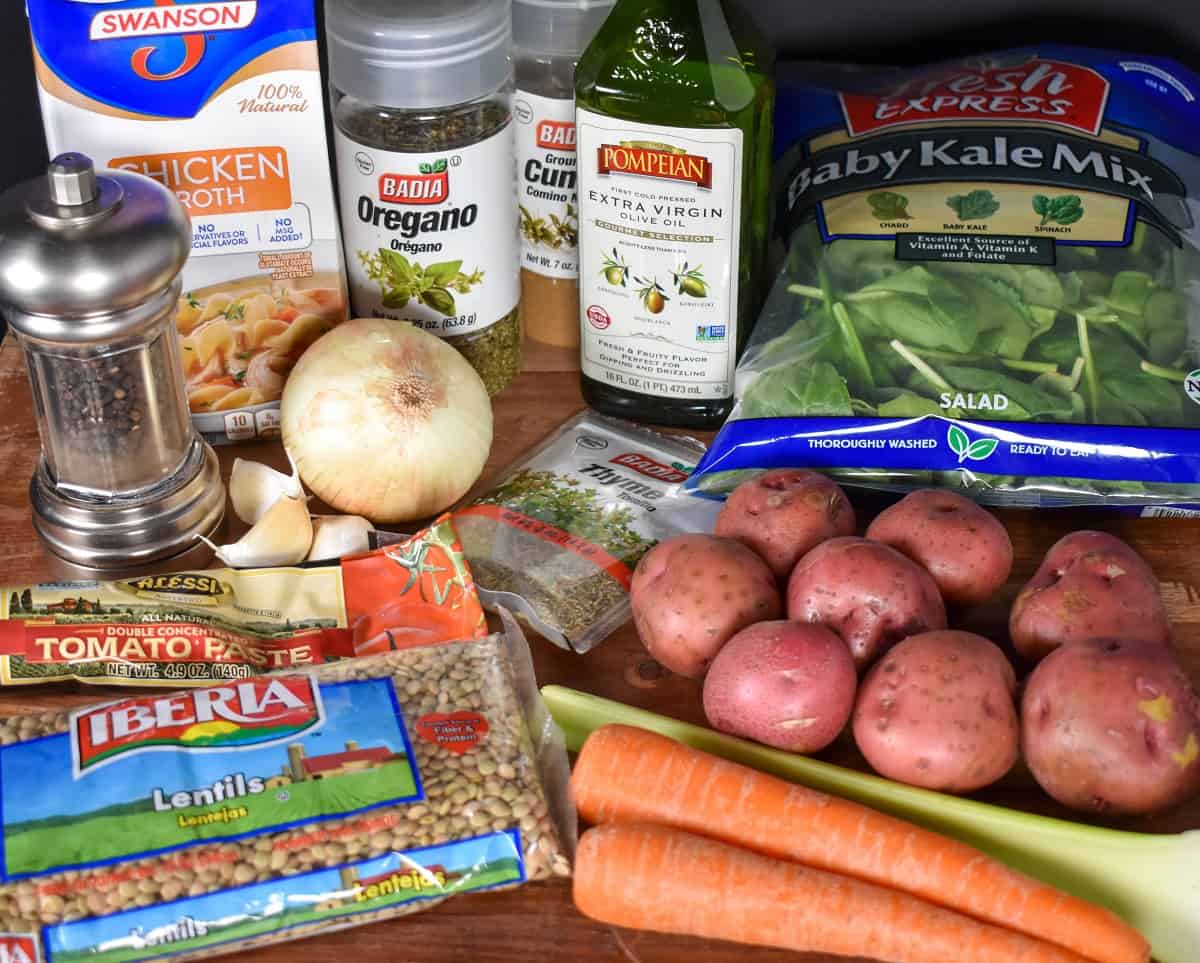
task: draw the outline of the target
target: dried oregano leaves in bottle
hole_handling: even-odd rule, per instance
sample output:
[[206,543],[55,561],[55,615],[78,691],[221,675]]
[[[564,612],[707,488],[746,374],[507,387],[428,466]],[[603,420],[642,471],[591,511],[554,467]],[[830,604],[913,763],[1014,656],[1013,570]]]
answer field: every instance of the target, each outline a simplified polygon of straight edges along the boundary
[[521,370],[517,228],[514,188],[509,5],[485,0],[328,0],[326,15],[342,227],[353,306],[357,315],[409,321],[448,340],[472,363],[491,395],[500,392]]

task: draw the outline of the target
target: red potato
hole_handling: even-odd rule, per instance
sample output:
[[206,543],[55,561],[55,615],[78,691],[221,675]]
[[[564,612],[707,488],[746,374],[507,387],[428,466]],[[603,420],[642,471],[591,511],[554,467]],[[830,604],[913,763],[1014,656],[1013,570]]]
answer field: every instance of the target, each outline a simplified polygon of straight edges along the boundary
[[1006,529],[995,516],[971,500],[952,492],[937,490],[921,490],[910,494],[878,515],[867,528],[866,537],[891,546],[929,571],[947,603],[964,606],[977,605],[987,601],[1005,584],[1012,569],[1013,547]]
[[811,753],[823,749],[836,738],[848,720],[853,707],[857,679],[854,663],[844,642],[823,626],[785,621],[772,621],[754,624],[733,636],[715,657],[704,681],[703,702],[706,717],[713,728],[792,752]]
[[853,716],[853,733],[858,747],[871,766],[883,776],[904,783],[952,793],[971,792],[996,782],[1010,770],[1018,756],[1019,731],[1014,696],[1016,681],[1014,670],[999,648],[982,636],[948,629],[911,636],[892,648],[869,672],[862,683]]
[[1031,772],[1045,791],[1061,803],[1078,810],[1104,813],[1143,814],[1175,806],[1200,791],[1200,698],[1170,648],[1155,642],[1096,639],[1063,644],[1041,661],[1027,680],[1021,708],[1022,750]]
[[1100,638],[1115,638],[1164,644],[1170,642],[1171,630],[1157,581],[1151,569],[1132,547],[1112,535],[1095,531],[1078,531],[1065,536],[1051,547],[1037,571],[1016,597],[1010,615],[1009,628],[1014,647],[1029,661],[1038,661],[1058,646],[1069,642]]
[[703,675],[721,647],[739,630],[756,622],[779,618],[783,609],[775,578],[763,560],[739,541],[700,534],[689,534],[674,537],[656,545],[641,559],[633,575],[630,597],[635,624],[642,642],[653,657],[673,672],[695,679]]
[[793,571],[787,587],[787,613],[790,620],[820,623],[835,632],[846,643],[857,666],[863,668],[901,639],[925,631],[947,627],[945,606],[931,575],[893,548],[863,538],[839,537],[822,543],[804,556]]
[[715,523],[714,534],[737,539],[758,553],[780,579],[786,578],[799,559],[819,543],[833,537],[854,534],[855,516],[852,505],[842,489],[828,477],[806,469],[777,469],[739,485],[727,499]]

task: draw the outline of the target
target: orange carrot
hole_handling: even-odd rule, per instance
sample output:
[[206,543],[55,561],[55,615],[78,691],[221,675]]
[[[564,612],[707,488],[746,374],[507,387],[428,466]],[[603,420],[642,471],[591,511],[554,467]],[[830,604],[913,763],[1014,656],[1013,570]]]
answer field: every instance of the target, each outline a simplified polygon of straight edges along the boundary
[[570,781],[580,815],[590,823],[651,822],[713,837],[757,852],[891,887],[975,918],[1054,943],[1097,963],[1145,963],[1151,953],[1146,939],[1112,913],[1009,868],[969,846],[855,803],[793,784],[696,750],[657,734],[630,726],[608,725],[591,734],[579,755]]
[[973,919],[895,890],[762,855],[699,836],[658,825],[618,822],[587,831],[579,841],[573,882],[574,902],[583,914],[603,922],[630,928],[721,939],[799,951],[868,957],[888,963],[1087,963],[1086,959],[1055,944]]

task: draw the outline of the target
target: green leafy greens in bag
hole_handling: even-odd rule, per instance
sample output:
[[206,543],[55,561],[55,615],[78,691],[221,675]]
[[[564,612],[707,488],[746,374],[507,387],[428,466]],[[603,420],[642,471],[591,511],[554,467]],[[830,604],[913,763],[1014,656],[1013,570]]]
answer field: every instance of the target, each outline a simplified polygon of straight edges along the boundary
[[[736,374],[737,405],[688,487],[719,494],[752,472],[787,464],[825,469],[843,481],[900,490],[927,483],[953,486],[990,502],[1036,504],[1123,503],[1200,505],[1200,437],[1184,430],[1200,428],[1200,236],[1193,220],[1200,180],[1200,103],[1141,109],[1148,92],[1107,52],[1043,46],[921,68],[862,68],[812,64],[781,72],[779,105],[794,139],[776,164],[777,224],[787,255]],[[971,95],[1019,86],[1028,100]],[[786,425],[741,426],[748,419],[787,420]],[[1174,76],[1192,75],[1164,61]]]

